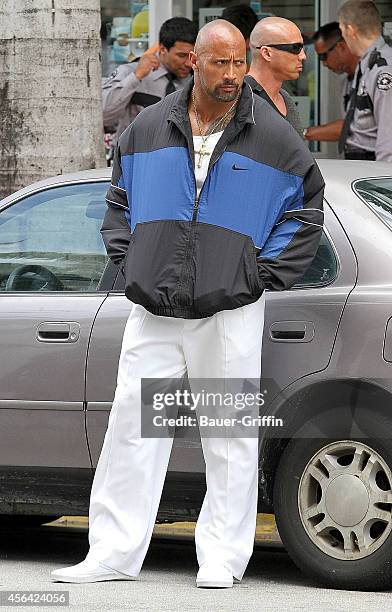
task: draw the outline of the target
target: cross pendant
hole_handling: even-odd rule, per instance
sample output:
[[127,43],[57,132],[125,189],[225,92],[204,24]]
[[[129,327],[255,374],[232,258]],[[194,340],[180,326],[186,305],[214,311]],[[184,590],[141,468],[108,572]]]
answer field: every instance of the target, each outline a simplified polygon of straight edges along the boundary
[[202,166],[202,160],[203,156],[209,156],[209,151],[207,150],[206,143],[204,142],[202,142],[201,148],[197,151],[195,151],[195,155],[199,155],[199,159],[197,165],[198,168],[200,169]]

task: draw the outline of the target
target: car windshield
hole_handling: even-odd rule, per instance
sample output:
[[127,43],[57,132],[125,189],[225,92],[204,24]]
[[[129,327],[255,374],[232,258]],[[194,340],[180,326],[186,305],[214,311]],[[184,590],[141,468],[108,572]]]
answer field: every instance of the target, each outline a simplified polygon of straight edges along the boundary
[[375,178],[357,181],[354,186],[354,190],[392,230],[392,177],[387,178]]

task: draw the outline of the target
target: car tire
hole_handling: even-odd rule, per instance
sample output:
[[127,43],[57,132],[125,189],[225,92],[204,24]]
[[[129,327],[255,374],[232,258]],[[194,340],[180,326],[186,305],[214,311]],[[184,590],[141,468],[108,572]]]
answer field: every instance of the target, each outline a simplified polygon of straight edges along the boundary
[[[392,441],[385,437],[392,429],[392,421],[374,414],[363,419],[366,429],[373,434],[367,437],[320,439],[292,439],[287,446],[278,465],[274,485],[274,510],[279,533],[288,553],[297,566],[318,583],[337,589],[370,591],[390,589],[392,585],[392,471]],[[380,437],[373,437],[376,429]],[[351,450],[354,457],[350,463]]]

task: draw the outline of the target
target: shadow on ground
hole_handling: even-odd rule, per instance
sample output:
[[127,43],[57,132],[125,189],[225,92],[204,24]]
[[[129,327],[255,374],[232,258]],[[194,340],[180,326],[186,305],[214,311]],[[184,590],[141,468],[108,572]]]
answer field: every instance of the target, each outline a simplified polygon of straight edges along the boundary
[[[58,567],[72,565],[83,560],[88,550],[87,531],[70,527],[62,528],[42,526],[34,528],[8,528],[6,532],[1,530],[0,560],[4,568],[4,562],[14,563],[19,561],[48,564]],[[155,572],[163,571],[170,574],[174,574],[177,578],[193,578],[197,571],[197,566],[195,546],[193,540],[154,536],[144,563],[140,577],[142,581],[144,571]],[[249,563],[245,576],[247,580],[256,580],[262,577],[264,581],[271,582],[277,584],[310,586],[308,579],[299,571],[281,547],[272,547],[265,544],[256,544],[253,555]]]

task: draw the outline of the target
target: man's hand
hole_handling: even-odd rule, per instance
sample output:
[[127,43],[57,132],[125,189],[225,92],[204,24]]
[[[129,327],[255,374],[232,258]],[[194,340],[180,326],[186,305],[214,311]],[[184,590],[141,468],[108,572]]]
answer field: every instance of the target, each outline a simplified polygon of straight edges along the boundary
[[150,74],[151,71],[155,71],[159,68],[160,64],[159,60],[155,53],[159,50],[159,45],[160,44],[156,43],[143,54],[139,60],[137,69],[135,71],[135,75],[137,79],[141,80]]

